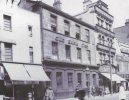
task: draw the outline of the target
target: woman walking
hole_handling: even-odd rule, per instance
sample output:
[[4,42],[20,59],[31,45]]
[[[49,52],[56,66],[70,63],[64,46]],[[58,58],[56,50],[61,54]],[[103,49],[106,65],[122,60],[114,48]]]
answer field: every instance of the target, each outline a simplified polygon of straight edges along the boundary
[[121,83],[119,89],[119,100],[126,100],[126,96],[125,89],[124,85]]

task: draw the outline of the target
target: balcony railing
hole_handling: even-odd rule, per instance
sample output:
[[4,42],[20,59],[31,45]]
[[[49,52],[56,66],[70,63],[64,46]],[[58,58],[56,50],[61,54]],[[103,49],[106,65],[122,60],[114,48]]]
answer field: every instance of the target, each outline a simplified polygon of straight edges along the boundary
[[114,18],[114,17],[107,12],[96,6],[95,7],[95,11],[99,14],[106,18],[110,21],[113,22]]
[[109,36],[114,37],[115,36],[114,32],[113,32],[102,27],[97,24],[96,23],[96,27],[97,31]]

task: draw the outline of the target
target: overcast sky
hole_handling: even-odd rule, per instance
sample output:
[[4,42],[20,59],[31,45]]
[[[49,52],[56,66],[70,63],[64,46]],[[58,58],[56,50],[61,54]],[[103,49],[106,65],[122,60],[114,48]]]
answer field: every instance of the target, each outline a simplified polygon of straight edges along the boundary
[[[103,0],[104,2],[108,4],[109,8],[108,6],[110,14],[114,16],[114,27],[119,27],[124,25],[125,24],[125,20],[128,19],[129,19],[129,0]],[[69,15],[74,15],[78,14],[78,13],[83,11],[83,6],[82,2],[85,0],[61,0],[62,4],[62,10],[65,12],[71,14]],[[43,2],[48,4],[52,6],[52,5],[54,1],[55,0],[42,0]],[[98,0],[92,0],[94,2]]]

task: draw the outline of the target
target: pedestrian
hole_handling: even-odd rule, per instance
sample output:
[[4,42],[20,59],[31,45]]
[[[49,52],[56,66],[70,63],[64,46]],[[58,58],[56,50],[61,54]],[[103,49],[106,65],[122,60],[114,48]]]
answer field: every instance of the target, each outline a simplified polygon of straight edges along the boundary
[[48,87],[46,90],[44,99],[42,100],[56,100],[54,93],[54,92],[51,87]]
[[80,100],[84,100],[85,94],[85,89],[82,89],[80,84],[79,83],[76,87],[76,91],[74,97],[76,97]]
[[119,89],[119,100],[126,100],[126,97],[125,88],[123,84],[124,83],[121,83]]

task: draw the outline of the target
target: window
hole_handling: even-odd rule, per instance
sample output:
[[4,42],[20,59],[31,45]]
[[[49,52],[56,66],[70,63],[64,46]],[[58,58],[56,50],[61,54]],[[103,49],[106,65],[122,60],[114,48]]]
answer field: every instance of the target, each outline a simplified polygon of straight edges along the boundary
[[33,63],[33,47],[29,47],[29,53],[30,59],[30,63]]
[[86,42],[88,42],[89,44],[90,40],[90,37],[89,30],[86,29],[85,31],[86,33]]
[[[49,72],[46,72],[46,73],[50,80],[51,80],[51,74],[53,73]],[[47,81],[49,82],[46,82],[46,86],[51,86],[51,81]]]
[[58,43],[56,42],[52,42],[52,55],[57,56],[58,56]]
[[11,22],[11,16],[4,15],[3,18],[4,16],[4,29],[7,30],[11,30],[12,29]]
[[71,50],[69,45],[65,45],[66,55],[66,59],[71,59]]
[[81,61],[81,48],[77,48],[77,59],[80,59]]
[[97,85],[96,82],[96,74],[93,74],[93,85],[96,86]]
[[5,61],[12,61],[13,60],[12,49],[12,44],[8,43],[5,43]]
[[87,50],[87,54],[88,60],[91,64],[91,54],[90,50]]
[[64,32],[66,36],[69,36],[70,34],[70,23],[68,21],[64,20]]
[[82,74],[80,73],[77,74],[78,83],[81,85],[82,85]]
[[102,43],[104,46],[105,43],[105,39],[103,35],[102,37]]
[[0,61],[1,59],[1,42],[0,44]]
[[86,74],[86,86],[89,87],[90,85],[90,74]]
[[76,38],[79,39],[80,39],[80,26],[76,25]]
[[52,14],[50,19],[51,25],[51,29],[53,32],[57,32],[57,17],[53,15]]
[[63,82],[62,77],[62,72],[57,72],[56,75],[57,87],[58,88],[62,88],[63,86],[63,84],[62,80]]
[[68,73],[68,86],[69,88],[73,88],[73,74],[72,73]]
[[32,26],[28,25],[29,36],[32,37]]

